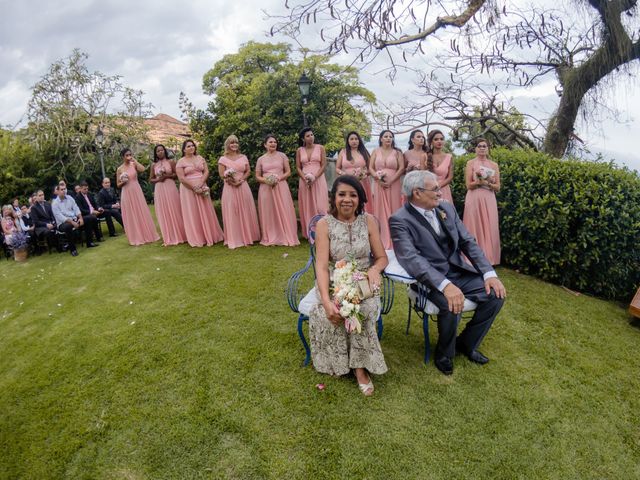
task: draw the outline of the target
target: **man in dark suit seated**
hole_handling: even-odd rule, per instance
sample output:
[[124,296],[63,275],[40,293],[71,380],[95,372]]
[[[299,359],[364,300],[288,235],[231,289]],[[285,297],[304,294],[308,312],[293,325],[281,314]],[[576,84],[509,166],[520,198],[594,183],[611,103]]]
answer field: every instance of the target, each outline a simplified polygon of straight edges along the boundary
[[79,185],[80,189],[75,196],[75,200],[84,220],[87,225],[93,225],[93,231],[98,242],[103,242],[103,235],[97,218],[103,214],[103,210],[97,206],[96,201],[92,194],[89,193],[88,188],[88,184],[86,181],[82,181]]
[[124,229],[119,201],[113,188],[111,188],[111,183],[109,178],[104,178],[102,182],[102,188],[99,192],[97,198],[97,205],[102,208],[104,217],[106,221],[110,237],[114,237],[116,236],[114,224],[112,219],[116,219]]
[[[428,171],[412,171],[405,176],[402,191],[409,201],[389,218],[389,222],[395,254],[399,262],[406,271],[429,289],[427,298],[439,308],[438,323],[439,336],[435,356],[435,366],[446,375],[453,373],[453,360],[456,350],[464,354],[472,361],[479,364],[485,364],[490,360],[477,350],[505,301],[506,290],[473,237],[465,228],[452,204],[441,200],[441,192],[435,175]],[[477,304],[474,316],[456,339],[457,328],[463,308],[465,297]],[[472,263],[465,261],[463,253]]]
[[30,214],[34,225],[36,238],[39,240],[44,238],[49,246],[57,246],[56,231],[56,221],[50,204],[45,201],[44,190],[37,190],[35,197],[35,202],[31,208]]

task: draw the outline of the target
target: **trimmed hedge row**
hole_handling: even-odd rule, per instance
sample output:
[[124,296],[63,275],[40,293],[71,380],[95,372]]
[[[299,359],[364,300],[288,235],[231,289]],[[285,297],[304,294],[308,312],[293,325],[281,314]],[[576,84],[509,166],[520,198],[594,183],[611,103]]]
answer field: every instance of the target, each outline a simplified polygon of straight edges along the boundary
[[[640,284],[640,177],[634,172],[607,163],[576,160],[559,160],[534,151],[497,149],[492,149],[491,158],[500,165],[502,185],[498,198],[503,263],[521,271],[570,288],[607,298],[629,301]],[[459,212],[464,211],[464,168],[467,160],[473,157],[469,155],[456,159],[454,179],[454,200]]]

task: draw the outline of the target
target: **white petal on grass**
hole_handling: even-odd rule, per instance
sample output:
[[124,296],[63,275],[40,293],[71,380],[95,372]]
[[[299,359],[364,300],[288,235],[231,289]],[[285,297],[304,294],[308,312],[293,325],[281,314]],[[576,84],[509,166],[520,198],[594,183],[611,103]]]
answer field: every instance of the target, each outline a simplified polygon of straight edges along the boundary
[[129,323],[131,324],[129,325],[133,325],[137,322],[133,321]]
[[129,301],[129,305],[132,305],[134,302],[133,301]]

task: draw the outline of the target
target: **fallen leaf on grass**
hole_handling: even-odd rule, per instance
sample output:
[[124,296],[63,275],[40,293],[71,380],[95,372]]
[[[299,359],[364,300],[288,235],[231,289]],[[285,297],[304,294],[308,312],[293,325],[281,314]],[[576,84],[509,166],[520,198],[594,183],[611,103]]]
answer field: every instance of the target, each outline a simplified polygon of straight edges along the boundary
[[282,256],[283,258],[287,258],[289,254],[288,253],[284,253]]

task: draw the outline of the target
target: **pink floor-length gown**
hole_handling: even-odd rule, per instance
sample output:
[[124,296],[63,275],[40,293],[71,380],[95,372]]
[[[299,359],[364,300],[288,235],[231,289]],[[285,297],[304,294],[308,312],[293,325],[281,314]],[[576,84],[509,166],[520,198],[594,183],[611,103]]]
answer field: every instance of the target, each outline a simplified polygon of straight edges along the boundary
[[[291,194],[286,180],[281,180],[274,187],[264,184],[260,184],[258,195],[258,211],[262,236],[261,245],[277,245],[294,246],[299,244],[295,211]],[[265,154],[258,159],[256,166],[257,171],[262,171],[262,176],[266,178],[270,174],[277,175],[280,179],[284,174],[284,162],[288,162],[287,156],[280,152],[275,155]]]
[[[168,178],[160,182],[155,183],[154,192],[155,213],[160,227],[164,245],[176,245],[186,242],[186,235],[182,215],[180,201],[180,196],[174,180]],[[166,173],[171,172],[171,164],[167,159],[160,160],[153,164],[156,177],[161,175],[160,170],[164,169]]]
[[[328,211],[328,187],[324,173],[318,178],[310,186],[309,187],[303,177],[299,180],[298,197],[298,207],[300,215],[300,220],[303,237],[307,238],[307,228],[310,221],[314,216],[320,214],[325,215]],[[303,172],[305,175],[309,173],[316,175],[321,168],[321,146],[316,144],[309,159],[306,149],[303,146],[298,149],[300,156],[300,160]]]
[[156,241],[160,239],[140,185],[137,178],[137,172],[134,166],[130,164],[121,169],[121,173],[127,173],[129,180],[122,186],[121,193],[121,211],[125,232],[130,245],[140,245]]
[[[438,178],[438,181],[441,182],[445,179],[449,171],[452,159],[452,154],[446,154],[444,158],[438,166],[436,166],[434,161],[434,172]],[[449,184],[441,188],[442,199],[447,201],[453,204],[453,199],[451,189]]]
[[[495,193],[487,188],[482,187],[467,191],[463,216],[463,222],[468,231],[475,237],[479,245],[487,258],[492,265],[498,265],[500,262],[501,248],[500,244],[499,221],[496,197]],[[483,166],[488,168],[489,164],[476,158],[471,161],[471,171],[474,176],[479,169]]]
[[[243,181],[239,186],[232,186],[225,182],[223,189],[221,201],[222,205],[222,213],[225,235],[225,245],[232,249],[252,244],[260,239],[260,234],[256,209],[253,197],[247,182]],[[235,170],[234,178],[241,178],[250,168],[248,159],[244,154],[234,159],[230,159],[224,156],[219,159],[219,163],[229,169]]]
[[[193,247],[210,246],[225,239],[217,218],[210,196],[206,195],[197,194],[181,183],[180,188],[180,193],[181,207],[187,241]],[[205,161],[201,156],[197,156],[193,165],[183,157],[178,161],[177,168],[184,168],[184,174],[187,179],[193,181],[202,179],[205,169]]]
[[352,151],[352,161],[347,160],[346,152],[342,151],[342,166],[341,170],[347,174],[358,177],[357,172],[358,169],[367,173],[367,176],[360,181],[365,191],[367,202],[365,205],[365,211],[368,213],[373,214],[373,194],[371,184],[371,179],[369,176],[365,159],[359,153],[355,154]]
[[[389,217],[402,206],[401,185],[400,179],[396,179],[389,188],[382,188],[377,181],[375,185],[373,209],[374,216],[378,219],[380,226],[381,237],[385,250],[389,250],[393,248],[388,221]],[[393,150],[385,156],[383,149],[378,149],[375,160],[374,168],[376,172],[383,171],[389,179],[396,174],[399,167],[397,159],[398,152]]]

